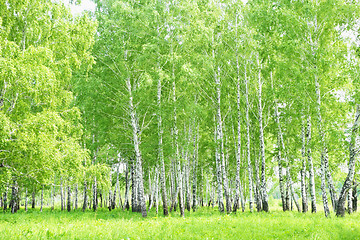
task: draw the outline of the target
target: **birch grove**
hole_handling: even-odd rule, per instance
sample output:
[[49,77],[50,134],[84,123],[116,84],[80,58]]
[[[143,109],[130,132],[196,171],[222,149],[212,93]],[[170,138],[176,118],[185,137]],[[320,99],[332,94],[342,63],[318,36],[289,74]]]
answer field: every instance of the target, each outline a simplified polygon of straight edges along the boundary
[[206,1],[142,1],[112,0],[96,1],[96,11],[74,16],[62,2],[34,0],[19,3],[13,0],[0,3],[0,205],[3,210],[15,213],[21,208],[43,211],[49,206],[51,211],[98,211],[102,209],[139,212],[144,217],[155,214],[188,216],[210,206],[225,214],[260,211],[269,212],[274,210],[307,212],[341,216],[355,212],[357,208],[358,171],[356,162],[359,154],[359,94],[357,90],[360,86],[359,45],[355,39],[359,36],[359,8],[357,2],[345,1],[284,1]]

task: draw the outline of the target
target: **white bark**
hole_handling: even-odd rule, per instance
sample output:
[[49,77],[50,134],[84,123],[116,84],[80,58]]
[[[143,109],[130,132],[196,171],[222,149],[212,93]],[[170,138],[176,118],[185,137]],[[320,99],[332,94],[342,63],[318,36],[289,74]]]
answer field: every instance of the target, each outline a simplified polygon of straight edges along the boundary
[[279,185],[282,202],[283,210],[284,211],[288,210],[284,187],[284,181],[282,172],[283,170],[283,161],[282,152],[286,151],[285,150],[285,148],[283,138],[282,131],[280,123],[280,119],[278,111],[278,104],[276,100],[275,101],[275,120],[277,124],[278,128],[278,137],[277,142],[278,148],[278,152],[277,156],[278,160],[279,178]]
[[138,122],[138,118],[136,112],[133,101],[132,87],[131,85],[130,78],[127,78],[126,83],[128,89],[129,97],[129,110],[131,119],[131,123],[133,136],[133,141],[136,159],[136,176],[139,187],[138,192],[139,190],[139,197],[142,216],[145,217],[147,216],[146,205],[144,195],[143,176],[142,161],[142,157],[140,149],[140,130]]
[[163,212],[164,216],[168,216],[167,196],[166,189],[165,169],[165,165],[164,161],[162,136],[163,132],[162,123],[161,99],[162,87],[161,80],[159,77],[158,82],[157,91],[157,95],[158,115],[157,113],[158,119],[158,136],[159,140],[158,145],[158,155],[160,162],[160,178],[161,190],[163,206]]
[[352,184],[354,178],[355,172],[355,167],[356,157],[359,151],[356,147],[357,146],[356,141],[356,133],[357,135],[360,119],[360,106],[358,103],[356,106],[356,113],[354,123],[352,129],[351,137],[349,147],[349,155],[348,174],[341,189],[337,203],[336,214],[338,216],[342,216],[342,218],[345,214],[345,203],[349,189],[353,187]]
[[252,188],[253,181],[250,152],[250,125],[249,112],[250,108],[249,99],[249,89],[247,76],[247,72],[246,65],[245,66],[245,78],[244,76],[245,84],[245,90],[246,110],[246,121],[247,141],[247,165],[248,175],[248,179],[249,185],[248,183],[249,193],[249,204],[250,212],[253,212],[253,186]]
[[309,169],[309,185],[310,189],[311,203],[312,213],[316,213],[317,210],[316,205],[316,198],[314,173],[314,169],[312,159],[310,143],[311,141],[311,118],[309,115],[307,123],[306,142],[307,153]]
[[307,193],[306,188],[306,149],[305,130],[305,122],[303,118],[302,125],[301,135],[302,141],[302,147],[301,151],[302,155],[302,160],[301,179],[301,188],[302,206],[302,212],[304,213],[308,211]]
[[[263,119],[262,93],[262,85],[261,76],[260,63],[258,62],[259,67],[258,82],[258,91],[259,111],[259,127],[260,135],[259,133],[260,149],[261,169],[261,188],[260,186],[262,201],[262,210],[266,211],[267,213],[269,210],[268,201],[268,197],[266,187],[266,181],[265,176],[266,172],[265,165],[266,165],[265,160],[265,150],[264,135],[263,122],[262,117]],[[271,75],[272,77],[272,73],[271,71]]]
[[176,103],[176,85],[174,75],[173,78],[174,79],[173,86],[173,101],[175,105],[174,108],[174,134],[175,154],[175,163],[177,163],[177,189],[179,200],[179,205],[180,213],[184,218],[184,206],[183,193],[182,174],[181,161],[179,157],[178,135],[177,122]]

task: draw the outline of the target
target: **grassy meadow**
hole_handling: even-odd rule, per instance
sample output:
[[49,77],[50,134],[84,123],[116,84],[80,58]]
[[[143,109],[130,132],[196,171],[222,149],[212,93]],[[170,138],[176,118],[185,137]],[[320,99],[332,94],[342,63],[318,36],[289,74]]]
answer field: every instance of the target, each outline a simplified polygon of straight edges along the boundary
[[338,218],[333,215],[327,220],[321,211],[315,214],[308,213],[304,214],[293,211],[284,213],[279,208],[267,213],[248,212],[233,214],[220,214],[216,208],[203,207],[194,213],[186,213],[186,218],[181,218],[178,212],[172,212],[169,217],[163,217],[160,213],[158,217],[153,209],[145,220],[140,214],[116,209],[110,212],[106,209],[101,209],[96,212],[88,210],[84,213],[79,210],[70,212],[52,211],[46,208],[42,213],[37,209],[26,212],[21,209],[17,214],[5,213],[0,213],[0,239],[360,239],[360,213],[348,215],[344,218]]

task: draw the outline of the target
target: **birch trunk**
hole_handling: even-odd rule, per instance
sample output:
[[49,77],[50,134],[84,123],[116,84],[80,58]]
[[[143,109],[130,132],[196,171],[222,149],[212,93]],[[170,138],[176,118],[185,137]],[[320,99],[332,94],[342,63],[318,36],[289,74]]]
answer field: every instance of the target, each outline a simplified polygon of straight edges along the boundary
[[[240,180],[241,156],[241,119],[240,98],[240,66],[239,61],[238,46],[236,46],[236,55],[237,77],[237,143],[234,141],[236,145],[235,149],[236,153],[236,159],[237,163],[236,168],[236,189],[233,212],[237,212],[235,211],[240,208],[240,200],[241,202],[241,206],[244,206],[243,197]],[[238,26],[238,14],[236,14],[235,24],[236,38],[237,40],[238,38],[238,31],[237,33]]]
[[92,207],[95,212],[97,209],[97,180],[95,175],[94,179],[93,188],[93,203]]
[[282,203],[283,211],[286,211],[287,209],[287,204],[284,187],[284,181],[282,171],[283,173],[283,165],[282,152],[284,149],[282,135],[279,116],[277,102],[275,99],[275,118],[278,128],[278,140],[277,138],[278,152],[277,156],[278,160],[279,178],[279,184],[280,192]]
[[149,184],[149,195],[148,193],[149,199],[149,203],[148,212],[149,212],[152,206],[153,202],[152,196],[153,194],[152,190],[151,177],[151,171],[149,170],[148,178]]
[[246,117],[247,145],[247,164],[249,188],[249,204],[250,212],[253,212],[253,190],[252,186],[253,182],[252,169],[251,165],[250,146],[250,125],[249,112],[250,108],[249,99],[249,94],[248,83],[246,66],[245,64],[245,78],[244,76],[245,84],[245,90],[246,110]]
[[140,145],[141,141],[139,136],[140,130],[138,122],[138,118],[136,112],[136,110],[133,103],[132,86],[131,85],[130,78],[127,78],[127,82],[126,82],[128,90],[129,96],[129,108],[133,133],[133,141],[136,159],[136,176],[138,184],[139,184],[138,195],[140,202],[139,204],[141,209],[142,216],[145,217],[147,216],[146,206],[144,194],[143,177],[142,161],[142,157],[140,149]]
[[67,190],[67,211],[70,212],[71,210],[71,189],[70,185],[68,185]]
[[318,121],[318,125],[322,147],[321,158],[321,185],[322,197],[324,208],[324,212],[326,217],[328,217],[330,213],[329,209],[328,204],[326,189],[326,165],[325,161],[327,161],[326,153],[327,151],[325,139],[325,134],[323,130],[322,121],[322,117],[320,107],[321,107],[321,103],[320,86],[317,77],[316,73],[315,75],[315,83],[317,99],[317,109]]
[[75,190],[75,198],[74,209],[77,210],[78,206],[78,183],[76,183]]
[[129,210],[130,206],[129,201],[129,194],[130,186],[129,171],[130,171],[131,174],[131,168],[129,169],[129,163],[127,162],[126,161],[125,178],[125,191],[124,208],[122,209],[126,210],[125,209]]
[[330,171],[329,167],[328,158],[327,148],[325,148],[325,155],[324,164],[326,177],[332,203],[332,205],[334,212],[336,211],[337,199],[338,198],[336,192],[335,188]]
[[132,160],[131,173],[131,182],[132,180],[131,189],[131,204],[132,212],[138,212],[138,206],[136,194],[137,192],[137,184],[135,176],[135,166],[134,159]]
[[304,213],[308,211],[307,193],[306,190],[306,151],[305,128],[305,124],[303,119],[302,126],[301,136],[302,138],[302,147],[301,152],[302,156],[302,160],[301,179],[301,188],[302,206],[302,212]]
[[157,167],[155,169],[156,180],[155,183],[155,198],[156,210],[156,214],[158,214],[159,197],[159,176],[160,174]]
[[197,204],[196,200],[197,198],[197,154],[198,144],[199,130],[199,126],[198,124],[197,130],[197,134],[194,134],[193,145],[193,177],[192,196],[192,201],[193,199],[192,206],[193,212],[197,211],[196,210]]
[[28,199],[27,197],[28,193],[27,188],[25,188],[25,210],[27,213],[28,207],[27,208]]
[[315,188],[314,169],[312,159],[310,143],[311,141],[311,118],[309,115],[308,119],[307,124],[306,141],[307,153],[309,169],[309,183],[310,189],[311,203],[312,213],[316,213],[317,210],[316,205],[316,195]]
[[[114,192],[113,196],[112,209],[115,209],[116,203],[116,197],[117,191],[119,188],[119,168],[120,162],[119,160],[119,164],[117,168],[116,183]],[[120,208],[120,205],[119,206]]]
[[219,165],[220,174],[219,172],[219,174],[222,178],[222,182],[225,196],[226,204],[226,209],[227,213],[231,213],[231,206],[228,185],[228,181],[226,175],[224,145],[224,141],[223,126],[221,112],[221,93],[220,72],[220,67],[217,68],[217,74],[215,71],[214,79],[215,77],[216,95],[216,122],[217,126],[216,143],[219,153],[217,154],[219,159],[217,161]]
[[352,129],[351,137],[349,147],[349,162],[348,167],[349,165],[348,173],[340,192],[338,202],[337,200],[336,216],[339,216],[344,217],[345,213],[345,203],[349,189],[352,187],[352,183],[354,178],[355,170],[356,154],[357,156],[358,151],[356,148],[356,135],[358,131],[358,127],[360,119],[360,105],[358,104],[356,105],[356,109],[355,120]]
[[40,212],[42,212],[43,208],[43,196],[44,190],[44,186],[42,186],[41,195],[41,203]]
[[84,183],[84,187],[83,200],[83,204],[82,211],[84,212],[86,210],[87,206],[87,183],[85,179]]
[[[255,198],[257,211],[260,212],[262,209],[262,198],[260,190],[260,186],[259,169],[259,160],[257,159],[255,159],[255,184],[256,182],[255,189]],[[254,155],[255,157],[255,154]]]
[[158,154],[160,162],[160,177],[161,191],[163,206],[163,212],[164,216],[168,216],[167,195],[166,189],[165,168],[164,158],[163,151],[163,142],[162,137],[163,133],[162,122],[162,110],[161,105],[162,85],[160,77],[158,80],[157,93],[158,114],[157,113],[158,121],[158,136],[159,140],[158,145]]
[[156,166],[153,171],[154,175],[152,183],[151,184],[150,173],[149,171],[149,205],[148,212],[150,211],[153,206],[155,206],[156,202],[155,198],[156,190],[156,179],[157,177]]
[[11,209],[11,213],[16,213],[17,211],[17,185],[16,181],[14,181],[12,187],[11,202],[10,201]]
[[[223,194],[222,191],[222,183],[221,164],[221,159],[219,151],[219,144],[216,144],[215,158],[216,160],[216,168],[217,186],[217,190],[218,196],[217,201],[219,209],[220,212],[224,212]],[[219,141],[218,140],[218,126],[216,123],[215,132],[215,142]]]
[[[183,196],[182,191],[183,193],[182,179],[182,175],[181,162],[179,158],[179,154],[178,137],[177,121],[176,104],[176,88],[175,79],[173,75],[174,82],[173,83],[173,101],[175,105],[174,108],[174,133],[175,153],[175,163],[177,163],[177,174],[178,172],[177,179],[177,188],[179,203],[180,214],[184,217],[184,205]],[[173,74],[174,76],[174,71]]]
[[112,209],[112,203],[113,205],[112,200],[113,195],[111,189],[109,189],[108,200],[108,205],[107,205],[110,212]]
[[292,202],[294,202],[299,213],[300,211],[301,213],[301,209],[299,204],[296,198],[295,193],[293,186],[293,183],[292,178],[290,174],[290,170],[289,172],[289,176],[288,174],[289,180],[289,182],[292,199]]
[[[289,171],[289,167],[290,166],[286,166],[286,188],[285,201],[286,203],[285,208],[287,211],[290,210],[291,193],[290,184],[290,179],[289,181],[290,175]],[[288,161],[287,157],[285,157],[285,161],[287,164],[288,165]]]
[[[186,188],[186,208],[189,212],[191,209],[191,202],[190,185],[190,169],[189,171],[190,165],[190,157],[188,155],[188,148],[185,155],[185,166],[186,174],[185,178]],[[188,144],[187,144],[189,147],[190,143],[191,135],[189,134]]]
[[36,203],[35,196],[35,188],[32,193],[32,209],[36,208],[35,207],[35,201]]
[[353,193],[352,189],[353,190],[351,186],[348,192],[348,213],[351,214],[353,213]]
[[[261,76],[260,63],[258,63],[259,67],[258,82],[259,87],[258,91],[259,111],[259,127],[260,135],[259,133],[260,149],[261,169],[261,184],[260,191],[262,199],[262,209],[266,212],[270,211],[269,210],[268,202],[268,198],[266,186],[266,180],[265,176],[266,172],[265,151],[264,135],[263,122],[262,118],[263,119],[262,92],[262,85]],[[272,73],[271,71],[271,75],[272,77]]]
[[7,195],[8,187],[7,185],[4,193],[3,196],[3,210],[6,211],[7,209]]
[[352,194],[353,194],[352,198],[352,202],[353,212],[356,212],[357,210],[357,185],[356,187],[355,182],[352,183],[355,185],[352,190]]
[[64,209],[64,202],[63,189],[63,185],[62,176],[61,178],[60,190],[61,200],[61,211],[65,210]]

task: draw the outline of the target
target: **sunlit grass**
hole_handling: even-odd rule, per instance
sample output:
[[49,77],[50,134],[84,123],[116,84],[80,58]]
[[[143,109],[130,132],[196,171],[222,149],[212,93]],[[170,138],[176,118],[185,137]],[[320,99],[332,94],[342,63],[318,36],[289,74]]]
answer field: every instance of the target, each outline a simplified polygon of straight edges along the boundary
[[84,213],[79,210],[68,213],[64,211],[45,209],[42,213],[37,209],[26,212],[22,210],[15,214],[5,213],[0,213],[0,239],[129,239],[360,239],[360,215],[356,213],[352,215],[348,215],[344,218],[338,218],[333,215],[329,219],[325,218],[322,212],[315,214],[308,213],[304,214],[296,212],[283,212],[277,209],[267,213],[248,212],[233,214],[220,214],[216,208],[203,207],[196,212],[186,212],[186,218],[179,217],[179,212],[172,212],[170,216],[165,218],[160,212],[158,217],[153,209],[147,218],[143,219],[140,214],[116,209],[110,212],[106,209],[101,209],[96,212],[88,210]]

